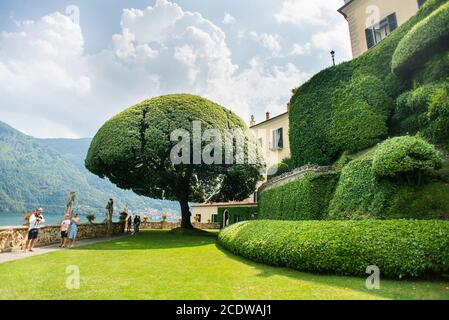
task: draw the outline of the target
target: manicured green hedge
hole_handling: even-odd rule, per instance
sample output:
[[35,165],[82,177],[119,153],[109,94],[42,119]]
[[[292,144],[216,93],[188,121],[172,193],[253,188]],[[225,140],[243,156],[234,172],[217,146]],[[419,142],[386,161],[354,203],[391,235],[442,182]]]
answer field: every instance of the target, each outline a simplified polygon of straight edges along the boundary
[[239,223],[220,231],[219,243],[232,252],[255,261],[268,264],[287,267],[303,271],[331,273],[362,276],[366,275],[366,267],[373,265],[379,267],[381,276],[392,277],[419,277],[429,273],[442,274],[449,271],[449,221],[426,221],[402,220],[378,221],[275,221],[262,220]]
[[372,146],[387,136],[387,120],[392,110],[393,103],[390,97],[386,93],[383,83],[377,78],[373,76],[359,76],[352,79],[351,81],[334,92],[333,100],[332,121],[330,129],[332,140],[339,150],[346,150],[352,152],[356,152]]
[[270,167],[267,171],[268,180],[272,180],[272,179],[288,172],[295,168],[293,166],[290,158],[285,158],[287,159],[284,159],[279,163]]
[[382,177],[398,177],[410,175],[418,176],[423,172],[428,172],[441,167],[442,159],[440,154],[435,147],[419,137],[403,136],[386,140],[377,147],[373,155],[373,162],[372,167],[375,174]]
[[324,219],[328,209],[328,205],[333,195],[334,189],[338,179],[338,174],[334,173],[318,173],[320,174],[311,173],[306,175],[304,178],[276,187],[262,191],[259,195],[259,219],[265,219],[288,220],[299,220]]
[[[351,61],[324,70],[316,75],[296,90],[290,102],[291,109],[289,117],[290,125],[290,144],[293,162],[297,167],[309,163],[328,165],[337,160],[341,153],[348,150],[355,150],[376,144],[385,134],[383,125],[389,124],[376,117],[381,109],[375,104],[364,105],[359,98],[349,102],[336,113],[335,108],[335,98],[342,87],[348,87],[355,86],[359,78],[369,75],[378,79],[376,87],[367,87],[366,96],[377,93],[382,95],[386,94],[395,99],[409,83],[398,79],[391,71],[392,56],[396,49],[398,44],[413,27],[420,21],[424,19],[447,0],[428,0],[417,14],[397,29],[380,43],[361,56]],[[333,116],[339,116],[347,122],[348,126],[341,124],[342,131],[338,132],[339,121]],[[351,138],[351,134],[355,127],[357,131],[357,135],[362,134],[363,139],[359,139],[355,134]],[[359,123],[351,122],[351,116],[355,116],[359,119]],[[391,103],[390,110],[395,106]],[[372,122],[374,118],[375,127]]]
[[433,170],[428,176],[424,176],[419,179],[406,179],[382,177],[377,175],[373,169],[373,156],[376,152],[375,148],[368,153],[352,161],[343,168],[336,189],[334,196],[330,202],[327,219],[332,220],[385,219],[409,218],[416,219],[449,219],[449,184],[441,178],[447,169],[441,170]]
[[225,211],[227,210],[229,214],[229,224],[233,224],[241,221],[252,220],[256,218],[258,213],[258,207],[254,205],[255,206],[239,206],[219,207],[217,217],[221,227],[223,227],[223,216]]
[[333,197],[329,205],[329,212],[327,218],[331,220],[373,219],[387,219],[389,213],[388,208],[392,197],[396,188],[395,184],[389,180],[379,179],[374,173],[372,169],[372,156],[368,154],[352,161],[343,168]]
[[394,53],[392,61],[392,69],[394,73],[404,78],[408,77],[411,74],[417,69],[425,64],[435,53],[449,49],[449,3],[446,3],[437,9],[430,15],[415,25],[399,43]]

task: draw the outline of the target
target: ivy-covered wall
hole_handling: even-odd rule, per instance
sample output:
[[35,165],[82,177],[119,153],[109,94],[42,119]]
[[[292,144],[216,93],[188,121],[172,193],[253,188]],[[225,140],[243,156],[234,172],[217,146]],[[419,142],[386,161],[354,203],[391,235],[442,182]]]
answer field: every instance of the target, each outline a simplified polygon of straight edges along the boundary
[[263,191],[259,195],[259,219],[290,220],[320,220],[325,218],[327,214],[329,202],[332,199],[335,187],[338,180],[338,173],[311,173],[302,178],[286,184]]

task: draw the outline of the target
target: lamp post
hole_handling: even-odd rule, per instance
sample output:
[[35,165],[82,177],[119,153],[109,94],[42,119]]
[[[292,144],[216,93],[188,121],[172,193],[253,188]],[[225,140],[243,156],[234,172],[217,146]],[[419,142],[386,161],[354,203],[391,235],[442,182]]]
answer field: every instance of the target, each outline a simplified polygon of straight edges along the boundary
[[330,53],[332,57],[333,65],[334,67],[335,65],[335,52],[333,49]]

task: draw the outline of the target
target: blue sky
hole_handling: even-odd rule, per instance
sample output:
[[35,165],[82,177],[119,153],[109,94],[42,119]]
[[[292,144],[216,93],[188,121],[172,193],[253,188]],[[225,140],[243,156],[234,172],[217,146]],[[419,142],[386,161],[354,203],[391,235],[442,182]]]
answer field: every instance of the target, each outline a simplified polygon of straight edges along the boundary
[[231,109],[247,121],[251,114],[255,114],[257,120],[261,120],[266,110],[275,115],[284,111],[292,89],[331,63],[329,50],[337,50],[337,63],[350,59],[350,48],[346,22],[336,10],[344,0],[250,0],[240,1],[218,0],[126,0],[61,0],[16,0],[0,2],[0,113],[0,119],[29,134],[40,137],[73,137],[92,136],[100,125],[112,115],[141,100],[162,94],[177,92],[200,94]]

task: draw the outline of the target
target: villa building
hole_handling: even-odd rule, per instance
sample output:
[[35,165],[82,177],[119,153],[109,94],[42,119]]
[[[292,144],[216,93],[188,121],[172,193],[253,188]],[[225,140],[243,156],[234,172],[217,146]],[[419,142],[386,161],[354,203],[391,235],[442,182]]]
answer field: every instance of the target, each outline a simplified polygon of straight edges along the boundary
[[345,0],[345,4],[338,10],[348,21],[353,57],[356,58],[376,45],[386,37],[398,27],[404,23],[416,13],[420,7],[424,4],[425,0]]
[[[250,130],[258,140],[262,149],[267,168],[278,163],[282,160],[290,157],[289,130],[289,110],[275,117],[270,117],[270,113],[266,112],[264,121],[256,124],[253,115],[249,124]],[[233,223],[248,219],[254,212],[257,205],[257,192],[245,200],[241,202],[212,203],[196,204],[192,205],[192,222],[209,223],[218,223],[222,226],[226,226]]]

